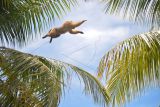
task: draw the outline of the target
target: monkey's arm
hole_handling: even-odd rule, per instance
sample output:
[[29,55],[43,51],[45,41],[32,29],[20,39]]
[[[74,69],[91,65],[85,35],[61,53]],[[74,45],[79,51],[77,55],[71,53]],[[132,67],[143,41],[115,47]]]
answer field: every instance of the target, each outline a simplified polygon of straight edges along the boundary
[[88,20],[81,20],[83,21],[76,22],[72,22],[71,24],[74,28],[79,26],[85,22],[86,21]]
[[64,23],[60,28],[60,30],[66,32],[64,31],[68,31],[77,27],[84,23],[84,22],[88,20],[83,20],[78,22],[68,21],[64,22]]
[[78,31],[78,30],[73,29],[68,32],[71,34],[78,34],[79,33],[83,34],[83,32],[82,31]]

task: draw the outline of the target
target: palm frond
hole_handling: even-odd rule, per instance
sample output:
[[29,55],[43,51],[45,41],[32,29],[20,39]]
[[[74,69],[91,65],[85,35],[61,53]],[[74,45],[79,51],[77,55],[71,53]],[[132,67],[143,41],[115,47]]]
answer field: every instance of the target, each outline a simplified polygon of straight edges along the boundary
[[101,78],[105,74],[106,87],[106,91],[110,94],[112,101],[113,105],[116,104],[120,105],[131,100],[137,95],[141,95],[145,88],[154,87],[159,87],[160,81],[160,32],[149,32],[149,33],[137,35],[124,41],[119,44],[114,48],[107,53],[102,59],[99,65],[98,77]]
[[120,14],[125,18],[132,20],[134,20],[134,21],[139,23],[140,24],[146,24],[150,27],[158,29],[160,28],[160,0],[102,0],[105,4],[106,2],[105,8],[106,12],[114,14]]
[[109,97],[108,95],[101,84],[95,77],[83,70],[72,65],[58,61],[44,58],[39,56],[34,56],[30,54],[20,52],[12,49],[0,47],[0,81],[1,79],[0,86],[0,104],[3,106],[25,106],[29,107],[38,106],[57,107],[60,101],[60,99],[64,91],[68,85],[68,81],[69,81],[68,77],[71,77],[72,72],[75,72],[82,80],[83,78],[85,88],[85,92],[91,95],[96,103],[103,105],[107,105],[109,101]]
[[65,13],[74,5],[76,5],[76,0],[31,0],[1,0],[0,5],[0,45],[10,45],[14,46],[16,45],[20,47],[21,47],[27,44],[30,39],[34,39],[33,38],[38,36],[39,35],[34,35],[38,32],[42,32],[44,28],[48,27],[55,18],[59,18]]
[[110,102],[110,98],[108,93],[107,93],[105,89],[99,81],[100,80],[98,80],[93,76],[87,72],[81,69],[70,65],[73,70],[75,71],[78,76],[80,76],[83,81],[84,85],[85,85],[85,89],[84,90],[87,95],[89,94],[90,95],[93,97],[95,103],[103,105],[104,107],[108,106],[109,102]]
[[41,57],[33,57],[32,55],[24,54],[14,50],[10,49],[1,48],[0,55],[2,60],[1,71],[1,79],[4,80],[3,84],[1,85],[1,89],[0,91],[2,95],[0,97],[0,103],[4,106],[9,106],[7,105],[16,106],[28,106],[32,107],[36,105],[41,106],[57,107],[58,104],[61,96],[62,92],[61,88],[63,84],[63,80],[61,83],[63,73],[62,70],[61,66],[60,66],[56,63],[54,64]]

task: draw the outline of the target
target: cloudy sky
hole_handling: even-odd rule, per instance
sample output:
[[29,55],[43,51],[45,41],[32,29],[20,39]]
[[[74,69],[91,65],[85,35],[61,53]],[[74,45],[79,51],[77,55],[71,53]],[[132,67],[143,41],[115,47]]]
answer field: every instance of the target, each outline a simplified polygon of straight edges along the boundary
[[[100,60],[105,53],[119,42],[136,34],[142,33],[148,30],[148,29],[130,22],[126,20],[126,21],[122,20],[120,17],[108,15],[104,14],[104,5],[92,1],[87,3],[81,2],[78,7],[73,7],[72,11],[68,13],[60,19],[56,20],[52,26],[60,26],[64,21],[69,20],[77,21],[85,19],[88,21],[76,29],[82,30],[85,34],[72,35],[67,33],[62,36],[58,38],[53,40],[51,44],[48,43],[50,38],[44,39],[39,38],[34,41],[24,49],[22,51],[50,58],[56,59],[70,63],[82,68],[86,70],[94,75],[96,74],[97,67]],[[67,91],[60,104],[60,107],[100,107],[99,105],[95,105],[91,97],[83,95],[83,86],[78,83],[80,82],[75,79],[74,78],[71,87]],[[146,90],[146,94],[127,104],[127,107],[158,107],[158,104],[160,104],[160,89],[150,89]],[[46,31],[41,34],[43,36],[50,29],[46,29]]]

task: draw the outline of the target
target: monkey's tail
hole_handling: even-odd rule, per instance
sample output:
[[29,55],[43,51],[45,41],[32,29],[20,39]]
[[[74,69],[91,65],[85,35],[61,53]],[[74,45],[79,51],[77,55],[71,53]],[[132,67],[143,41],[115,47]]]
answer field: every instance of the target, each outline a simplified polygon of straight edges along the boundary
[[49,36],[47,35],[46,35],[42,37],[43,39]]

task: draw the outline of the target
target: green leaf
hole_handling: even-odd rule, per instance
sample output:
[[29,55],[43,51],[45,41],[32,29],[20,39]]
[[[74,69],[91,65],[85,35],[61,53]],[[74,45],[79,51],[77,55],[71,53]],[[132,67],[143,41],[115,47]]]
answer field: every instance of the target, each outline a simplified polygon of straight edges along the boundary
[[57,107],[61,99],[61,97],[66,88],[69,87],[70,80],[69,77],[71,78],[72,74],[74,73],[81,79],[79,80],[83,80],[85,93],[90,95],[92,96],[95,103],[106,106],[110,100],[108,94],[105,90],[104,88],[98,80],[93,76],[85,71],[70,64],[69,64],[59,61],[51,59],[47,59],[42,57],[20,52],[15,50],[3,47],[0,47],[0,104],[3,106],[24,106],[31,107],[35,106],[42,107],[46,106],[49,107]]
[[61,17],[65,13],[74,5],[76,5],[77,2],[74,0],[57,0],[59,1],[53,0],[8,0],[1,0],[0,5],[0,45],[11,46],[15,46],[22,47],[26,45],[30,40],[35,38],[41,35],[37,35],[40,31],[40,33],[47,27],[56,19]]
[[124,18],[132,20],[138,23],[138,24],[142,24],[147,25],[150,29],[152,26],[152,30],[153,28],[155,29],[159,29],[160,27],[160,0],[102,0],[105,5],[105,9],[106,13],[114,14],[117,15],[117,14],[123,16]]
[[[124,41],[120,43],[108,52],[102,59],[99,65],[99,69],[98,74],[99,78],[102,78],[103,75],[106,74],[106,85],[105,83],[106,90],[110,95],[112,100],[112,104],[115,105],[115,104],[120,105],[132,100],[136,95],[141,95],[146,88],[153,87],[159,87],[160,81],[160,32],[148,32],[148,33],[137,35]],[[107,66],[110,65],[110,67]]]

